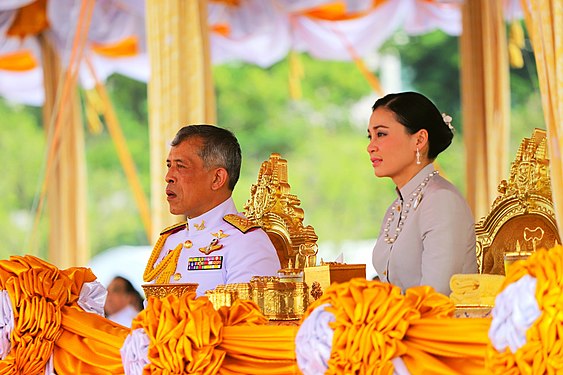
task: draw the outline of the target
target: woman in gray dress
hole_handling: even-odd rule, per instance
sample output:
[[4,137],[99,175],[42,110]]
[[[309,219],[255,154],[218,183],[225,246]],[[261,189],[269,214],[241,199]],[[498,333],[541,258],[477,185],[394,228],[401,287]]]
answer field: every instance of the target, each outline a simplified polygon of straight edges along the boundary
[[454,273],[477,273],[475,246],[474,219],[466,201],[454,185],[439,175],[432,163],[440,153],[450,145],[453,137],[451,117],[441,114],[434,104],[423,95],[413,92],[403,92],[384,96],[375,102],[368,126],[369,144],[367,148],[376,177],[390,177],[396,186],[397,199],[391,204],[385,215],[373,253],[373,264],[381,281],[389,282],[404,289],[420,285],[429,285],[439,292],[450,295],[449,280]]

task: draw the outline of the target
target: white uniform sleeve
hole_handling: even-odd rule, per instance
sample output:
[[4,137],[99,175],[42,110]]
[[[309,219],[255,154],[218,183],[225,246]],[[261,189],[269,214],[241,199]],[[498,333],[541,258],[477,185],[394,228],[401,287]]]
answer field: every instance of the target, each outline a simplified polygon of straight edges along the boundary
[[242,236],[234,251],[230,251],[225,265],[226,269],[226,283],[238,283],[249,282],[252,276],[277,276],[277,271],[281,268],[278,256],[274,247],[267,234],[262,229],[256,229],[247,233]]

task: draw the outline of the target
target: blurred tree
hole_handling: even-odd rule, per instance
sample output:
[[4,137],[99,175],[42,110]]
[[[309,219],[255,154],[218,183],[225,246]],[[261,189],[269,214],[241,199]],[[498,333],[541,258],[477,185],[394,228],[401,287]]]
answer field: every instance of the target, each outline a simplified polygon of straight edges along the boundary
[[[9,105],[4,101],[0,99],[0,117],[2,121],[0,128],[0,158],[3,162],[2,175],[2,182],[0,186],[0,224],[0,236],[3,245],[0,249],[0,256],[5,259],[10,255],[22,255],[29,252],[30,246],[30,239],[35,235],[40,242],[45,237],[46,227],[43,222],[37,229],[40,233],[32,233],[35,216],[34,209],[38,203],[37,198],[40,191],[44,169],[45,138],[38,115],[40,111],[35,108],[31,108],[19,105]],[[40,243],[39,251],[36,255],[45,256],[46,244]]]
[[[440,110],[450,113],[454,118],[459,118],[461,97],[460,85],[459,38],[448,35],[440,31],[417,36],[409,36],[402,32],[398,32],[392,39],[388,41],[381,53],[395,53],[400,56],[402,69],[402,76],[405,88],[420,92],[431,98]],[[459,130],[460,121],[452,123]]]

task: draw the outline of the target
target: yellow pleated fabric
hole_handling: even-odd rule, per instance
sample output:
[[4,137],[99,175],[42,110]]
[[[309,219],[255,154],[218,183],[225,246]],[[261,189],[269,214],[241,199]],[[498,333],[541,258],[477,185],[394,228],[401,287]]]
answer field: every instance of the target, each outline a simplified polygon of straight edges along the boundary
[[475,218],[481,218],[487,214],[492,203],[498,194],[497,185],[507,174],[510,132],[510,86],[507,42],[502,1],[473,0],[460,2],[462,11],[462,25],[463,31],[460,37],[461,90],[463,127],[463,137],[466,154],[466,198]]
[[517,281],[523,276],[527,274],[535,278],[537,282],[535,295],[541,314],[534,324],[529,328],[526,334],[526,343],[513,354],[508,347],[503,353],[498,353],[493,346],[489,344],[486,364],[491,373],[500,374],[560,374],[563,370],[563,248],[559,245],[549,250],[540,249],[525,261],[519,261],[510,266],[502,291],[510,284]]
[[[152,237],[159,230],[177,222],[183,221],[184,217],[174,217],[169,212],[169,207],[160,182],[166,173],[165,161],[169,150],[169,144],[180,127],[189,124],[217,124],[209,35],[207,10],[208,2],[204,0],[145,0],[146,22],[146,40],[150,63],[150,77],[147,90],[148,99],[150,156],[151,164],[151,215]],[[158,238],[151,238],[149,242],[154,243]]]
[[298,374],[295,359],[294,340],[297,327],[266,326],[267,321],[254,302],[237,300],[230,308],[223,307],[217,312],[206,297],[195,298],[195,292],[178,297],[172,296],[162,299],[150,298],[147,308],[136,317],[132,324],[132,330],[142,328],[148,336],[150,341],[148,355],[150,363],[145,368],[145,373],[157,374]]
[[225,327],[221,348],[227,353],[219,374],[268,374],[283,375],[300,374],[295,358],[295,336],[299,327],[293,326],[265,326]]
[[63,309],[66,305],[71,306],[76,305],[83,282],[95,281],[95,277],[89,268],[73,268],[62,271],[50,264],[32,256],[14,256],[7,260],[0,261],[0,288],[5,290],[9,293],[14,315],[14,326],[11,336],[11,342],[12,348],[4,360],[0,362],[0,374],[16,373],[33,374],[39,374],[45,372],[45,367],[62,333]]
[[65,306],[62,310],[62,323],[63,331],[56,343],[54,359],[55,368],[59,374],[124,374],[120,351],[125,339],[130,332],[129,328],[122,326],[99,315],[88,313],[76,307]]
[[392,360],[396,357],[401,357],[411,374],[479,374],[485,372],[484,361],[488,341],[487,334],[491,319],[452,319],[454,306],[448,298],[429,287],[417,287],[409,289],[404,296],[399,288],[390,284],[362,279],[354,279],[349,282],[340,284],[334,284],[316,301],[308,308],[305,318],[317,307],[328,303],[326,310],[334,314],[336,321],[330,324],[334,331],[331,356],[329,360],[327,374],[392,374],[394,370]]
[[[450,300],[429,287],[411,288],[403,295],[397,286],[363,279],[355,279],[347,283],[333,284],[306,312],[304,319],[319,305],[327,303],[336,320],[331,325],[334,335],[327,374],[393,374],[393,359],[400,356],[411,374],[479,374],[485,372],[484,361],[487,352],[489,319],[452,319],[454,307]],[[83,283],[95,281],[95,276],[86,267],[62,270],[31,255],[0,262],[0,287],[8,291],[14,312],[15,324],[11,336],[12,347],[5,360],[0,361],[0,374],[42,374],[53,353],[55,371],[60,374],[124,374],[120,350],[130,330],[95,314],[83,311],[77,303]],[[148,357],[150,362],[144,369],[144,374],[273,374],[277,375],[300,374],[296,361],[295,342],[298,326],[271,326],[253,301],[236,300],[231,307],[224,307],[216,311],[206,297],[197,298],[192,293],[180,297],[172,296],[162,299],[150,298],[147,307],[133,320],[132,329],[142,328],[149,338]],[[560,281],[547,284],[542,281],[538,285],[538,300],[542,299],[546,317],[529,336],[529,349],[513,357],[505,354],[490,355],[494,370],[511,371],[522,363],[527,364],[531,372],[559,369],[561,344],[559,338],[562,304]],[[542,265],[524,269],[540,280],[552,280],[562,273],[563,249],[552,252],[558,258],[557,262],[540,261]],[[526,273],[514,265],[513,272]]]
[[[12,349],[0,364],[0,374],[43,374],[47,363],[53,354],[55,371],[60,374],[124,374],[120,350],[131,330],[96,314],[83,311],[77,303],[83,283],[95,281],[95,275],[87,268],[72,268],[63,270],[30,255],[22,257],[12,257],[8,260],[0,261],[0,287],[8,291],[13,306],[15,326],[11,336]],[[132,329],[143,328],[150,339],[149,354],[150,364],[145,367],[145,373],[159,374],[299,374],[295,359],[295,338],[297,327],[269,326],[268,321],[253,301],[237,301],[230,307],[224,307],[217,311],[206,297],[196,298],[194,293],[179,298],[174,296],[159,300],[151,297],[148,307],[139,314],[132,324]]]
[[[543,110],[548,139],[548,149],[550,157],[550,174],[554,209],[560,237],[563,237],[563,110],[563,41],[561,37],[563,33],[563,3],[559,0],[520,0],[524,11],[526,26],[530,35],[536,63]],[[539,123],[536,127],[541,127]]]
[[148,354],[149,364],[144,369],[152,374],[180,374],[184,373],[211,374],[217,373],[225,354],[222,350],[215,350],[222,339],[222,322],[220,316],[213,308],[212,304],[205,298],[196,299],[194,293],[189,293],[179,298],[171,295],[163,299],[149,298],[148,307],[135,318],[132,324],[132,330],[142,327],[150,339]]

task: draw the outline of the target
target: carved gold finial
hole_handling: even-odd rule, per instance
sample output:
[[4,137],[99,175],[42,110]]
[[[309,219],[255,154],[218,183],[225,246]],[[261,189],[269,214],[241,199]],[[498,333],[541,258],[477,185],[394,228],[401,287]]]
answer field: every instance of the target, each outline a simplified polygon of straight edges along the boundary
[[260,168],[257,183],[251,186],[251,196],[244,206],[245,216],[250,220],[260,225],[270,236],[280,240],[275,242],[281,264],[288,264],[288,259],[295,259],[294,267],[302,269],[303,265],[299,263],[296,257],[299,253],[300,245],[315,246],[318,238],[312,226],[303,226],[304,212],[299,206],[301,202],[296,195],[290,194],[290,188],[287,175],[287,161],[277,153],[272,153],[269,160],[263,162]]
[[296,256],[296,260],[297,268],[312,267],[316,266],[316,256],[318,252],[318,247],[316,243],[308,243],[306,244],[302,244],[299,246],[298,255]]
[[493,203],[488,214],[480,219],[475,226],[476,240],[476,254],[480,273],[501,273],[500,261],[506,252],[506,243],[508,239],[516,242],[516,254],[529,254],[538,247],[543,246],[556,240],[560,242],[553,206],[551,190],[547,136],[545,130],[535,129],[531,137],[523,139],[518,149],[515,159],[511,164],[509,178],[500,182],[498,186],[499,194]]
[[493,208],[508,195],[517,195],[522,204],[526,205],[527,197],[531,194],[537,194],[551,200],[551,189],[550,178],[548,169],[549,163],[546,134],[545,130],[535,129],[531,137],[523,139],[517,152],[515,159],[511,164],[509,181],[502,180],[498,186],[498,190],[501,194],[493,204]]
[[314,300],[316,300],[321,297],[323,293],[322,288],[319,282],[318,281],[314,281],[312,284],[311,291],[310,293]]

